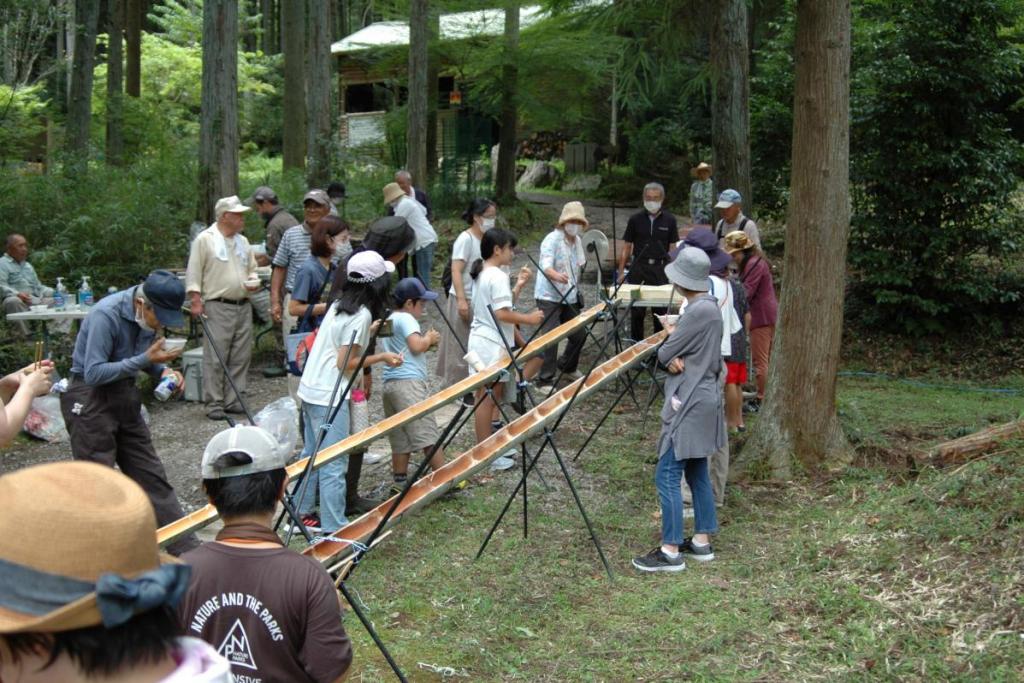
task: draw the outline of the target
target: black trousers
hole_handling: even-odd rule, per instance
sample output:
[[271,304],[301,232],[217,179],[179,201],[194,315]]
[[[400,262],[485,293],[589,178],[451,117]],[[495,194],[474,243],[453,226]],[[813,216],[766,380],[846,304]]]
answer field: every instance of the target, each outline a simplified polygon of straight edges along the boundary
[[[65,393],[61,394],[61,410],[70,438],[73,459],[95,462],[112,467],[116,464],[120,471],[141,486],[149,497],[154,509],[158,526],[164,526],[184,516],[183,509],[167,477],[164,467],[153,446],[149,429],[142,418],[140,393],[131,378],[95,388],[75,378]],[[168,552],[179,555],[199,545],[198,539],[191,534],[168,545]]]
[[[645,338],[644,322],[649,310],[652,315],[654,332],[662,331],[662,326],[655,316],[667,313],[667,308],[655,308],[633,306],[630,315],[630,338],[635,341],[639,341]],[[668,283],[663,271],[663,266],[658,264],[646,264],[640,265],[634,264],[628,275],[627,283],[659,286]]]
[[[581,329],[568,337],[567,346],[560,360],[558,358],[558,345],[548,346],[543,353],[543,364],[538,377],[547,380],[554,380],[559,369],[565,373],[571,373],[577,370],[581,351],[586,339],[586,329]],[[576,307],[566,304],[538,299],[536,303],[545,316],[549,316],[541,329],[542,334],[576,317],[579,313]],[[557,313],[551,314],[553,309],[558,309]]]

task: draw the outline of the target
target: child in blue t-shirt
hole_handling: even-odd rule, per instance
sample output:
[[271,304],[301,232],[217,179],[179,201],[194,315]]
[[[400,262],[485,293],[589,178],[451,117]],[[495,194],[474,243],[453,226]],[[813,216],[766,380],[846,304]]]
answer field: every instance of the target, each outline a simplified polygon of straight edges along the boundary
[[[383,387],[382,398],[385,417],[389,417],[430,397],[425,353],[440,342],[440,333],[434,329],[423,334],[418,320],[423,317],[426,301],[436,300],[438,295],[426,289],[418,278],[404,278],[397,285],[393,293],[395,308],[389,319],[392,324],[393,336],[381,338],[384,350],[402,355],[404,361],[401,365],[383,370]],[[412,452],[423,449],[425,456],[440,437],[433,415],[428,415],[391,431],[388,436],[392,452],[393,482],[391,494],[396,495],[407,482],[408,463]],[[434,471],[445,464],[444,452],[439,448],[431,459],[430,466]]]

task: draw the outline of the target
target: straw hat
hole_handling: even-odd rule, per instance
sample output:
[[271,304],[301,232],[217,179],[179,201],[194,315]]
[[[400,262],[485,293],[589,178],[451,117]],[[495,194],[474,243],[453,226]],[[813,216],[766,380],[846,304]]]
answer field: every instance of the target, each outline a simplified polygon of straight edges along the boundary
[[406,196],[404,190],[396,183],[392,182],[384,186],[383,191],[384,201],[389,204]]
[[161,566],[156,536],[156,520],[152,506],[140,486],[114,469],[94,463],[77,461],[52,463],[28,468],[0,477],[0,504],[5,512],[0,518],[0,633],[64,631],[103,624],[110,627],[128,622],[134,614],[178,601],[188,585],[189,567],[176,564]]
[[691,174],[695,177],[699,176],[700,172],[707,171],[709,175],[712,173],[712,167],[705,162],[701,162],[696,166],[691,169]]
[[724,249],[727,253],[732,254],[739,251],[742,251],[755,246],[753,242],[745,232],[738,230],[728,233],[725,237],[725,245]]
[[684,247],[670,264],[665,266],[664,271],[670,282],[690,291],[705,292],[709,290],[710,259],[704,251],[695,247]]
[[585,209],[581,202],[577,201],[570,201],[565,204],[563,208],[557,224],[560,227],[569,222],[581,222],[586,228],[590,225],[585,215]]

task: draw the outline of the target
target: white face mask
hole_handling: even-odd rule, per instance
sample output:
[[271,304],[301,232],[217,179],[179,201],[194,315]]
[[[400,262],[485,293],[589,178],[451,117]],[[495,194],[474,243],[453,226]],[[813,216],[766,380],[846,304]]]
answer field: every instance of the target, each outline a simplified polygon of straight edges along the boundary
[[652,214],[656,214],[660,210],[662,205],[660,201],[645,201],[644,206],[647,211]]
[[140,327],[144,332],[156,332],[156,330],[148,325],[140,307],[135,308],[135,321]]
[[569,223],[564,226],[565,233],[570,236],[574,237],[578,235],[580,229],[580,225],[575,223]]
[[481,219],[481,231],[485,232],[495,227],[495,218],[491,217],[487,218],[486,217]]

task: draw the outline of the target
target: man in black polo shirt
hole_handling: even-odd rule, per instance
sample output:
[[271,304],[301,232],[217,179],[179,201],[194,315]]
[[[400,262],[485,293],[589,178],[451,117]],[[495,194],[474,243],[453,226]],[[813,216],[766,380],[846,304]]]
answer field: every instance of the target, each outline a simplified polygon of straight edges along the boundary
[[[652,181],[646,185],[643,192],[644,209],[629,218],[623,238],[625,246],[619,254],[618,275],[620,281],[624,276],[628,284],[659,285],[668,284],[663,268],[669,261],[669,253],[679,240],[676,217],[662,208],[665,196],[663,185]],[[631,313],[631,338],[637,341],[644,338],[644,319],[648,309],[644,307],[634,307]],[[655,316],[653,320],[655,332],[661,330],[661,325]],[[663,314],[667,309],[651,309],[654,315]],[[632,264],[627,274],[626,263],[632,255]]]

